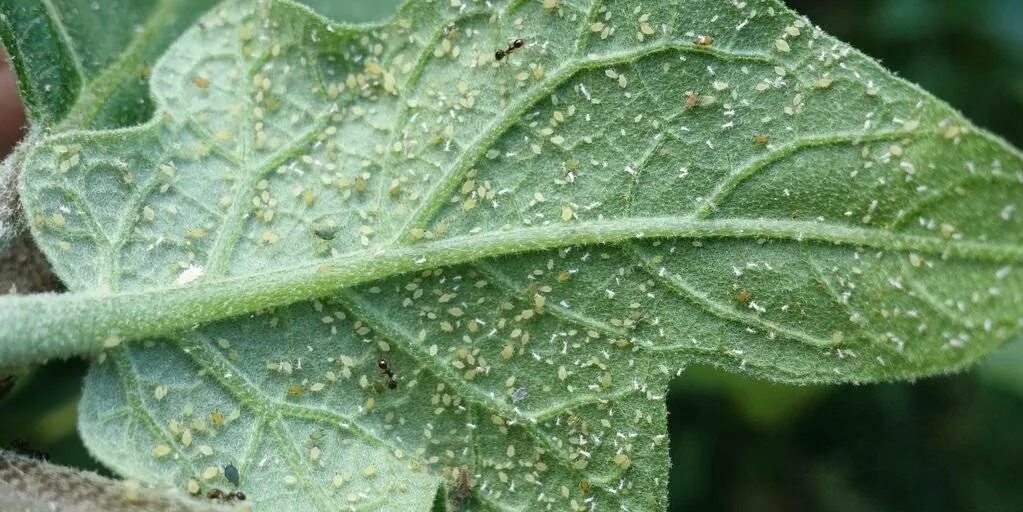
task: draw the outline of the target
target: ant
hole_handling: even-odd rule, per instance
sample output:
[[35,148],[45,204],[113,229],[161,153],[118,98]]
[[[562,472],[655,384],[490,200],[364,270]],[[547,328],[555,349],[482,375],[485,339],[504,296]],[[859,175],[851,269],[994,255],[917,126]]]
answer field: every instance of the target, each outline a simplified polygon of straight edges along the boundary
[[506,56],[508,56],[514,51],[523,47],[525,43],[523,39],[516,39],[509,44],[506,50],[500,50],[500,49],[495,52],[495,60],[499,61],[503,60]]
[[468,468],[463,467],[458,469],[457,481],[453,496],[459,507],[463,506],[472,493],[472,485],[469,476]]
[[12,440],[9,444],[9,449],[13,452],[39,461],[46,462],[50,461],[50,455],[33,447],[27,440],[20,438]]
[[241,491],[234,491],[226,492],[217,488],[212,488],[207,494],[207,498],[213,500],[229,502],[238,501],[245,501],[246,495]]
[[386,375],[388,378],[387,387],[392,390],[396,389],[398,385],[397,381],[393,372],[390,368],[388,362],[382,358],[378,360],[378,367],[382,374]]

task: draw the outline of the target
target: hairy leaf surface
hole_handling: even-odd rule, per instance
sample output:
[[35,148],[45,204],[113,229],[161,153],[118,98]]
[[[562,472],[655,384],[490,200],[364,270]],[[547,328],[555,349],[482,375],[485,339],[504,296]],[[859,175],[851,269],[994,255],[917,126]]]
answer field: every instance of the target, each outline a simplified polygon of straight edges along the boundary
[[[248,315],[127,344],[113,331],[87,382],[80,427],[94,453],[120,472],[152,481],[224,486],[223,465],[240,467],[243,487],[261,510],[428,510],[439,485],[475,510],[664,509],[667,461],[663,395],[668,380],[688,364],[703,363],[786,382],[856,382],[918,377],[962,368],[1019,332],[1023,298],[1021,202],[1023,167],[1018,151],[972,126],[948,107],[773,2],[409,2],[387,26],[360,28],[333,25],[302,7],[283,1],[223,3],[173,45],[152,72],[156,117],[142,128],[54,136],[30,155],[21,190],[35,235],[71,289],[122,295],[156,290],[183,297],[229,285],[245,290]],[[341,290],[309,286],[301,268],[359,285]],[[141,302],[121,325],[164,314]],[[498,61],[494,54],[517,38],[525,43]],[[345,275],[344,269],[362,268],[372,277]]]

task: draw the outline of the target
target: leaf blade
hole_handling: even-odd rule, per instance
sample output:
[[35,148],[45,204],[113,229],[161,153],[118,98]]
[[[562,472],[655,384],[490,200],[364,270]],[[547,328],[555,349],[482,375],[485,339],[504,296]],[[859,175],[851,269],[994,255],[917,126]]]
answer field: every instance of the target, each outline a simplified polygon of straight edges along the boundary
[[[63,320],[73,324],[95,304],[101,321],[74,332],[92,349],[109,336],[168,335],[165,345],[115,347],[90,375],[82,429],[110,459],[124,460],[152,477],[178,481],[204,470],[126,457],[157,442],[180,461],[211,463],[213,482],[222,457],[242,453],[241,466],[267,488],[257,504],[299,499],[303,508],[359,507],[385,495],[425,511],[438,484],[455,497],[462,467],[476,483],[467,497],[492,510],[513,507],[523,494],[564,509],[594,499],[622,507],[664,508],[663,392],[669,376],[696,362],[790,382],[855,382],[914,377],[961,368],[1018,331],[1020,239],[1001,209],[1018,197],[1019,152],[973,128],[948,108],[786,13],[710,5],[690,20],[669,4],[564,5],[564,11],[523,4],[472,9],[410,4],[384,29],[334,26],[283,1],[248,11],[247,3],[227,3],[167,54],[153,76],[162,115],[141,129],[58,137],[34,154],[24,196],[38,235],[74,287],[116,290],[112,301],[78,295],[80,312]],[[348,457],[319,459],[345,450],[394,450],[384,474]],[[215,417],[210,407],[239,410],[237,427],[186,427],[185,417]],[[532,42],[497,64],[492,53],[513,30]],[[176,383],[184,401],[162,405],[131,397],[159,396],[162,382]],[[210,462],[183,435],[215,438],[218,448]],[[398,373],[397,394],[375,367],[377,353]],[[130,430],[129,447],[101,442],[107,428]],[[119,378],[130,378],[123,395],[98,391]],[[107,424],[101,412],[140,402]],[[329,443],[313,439],[317,426],[329,430]],[[604,33],[613,17],[622,34]],[[328,471],[297,473],[307,463]],[[252,318],[219,319],[259,311]]]

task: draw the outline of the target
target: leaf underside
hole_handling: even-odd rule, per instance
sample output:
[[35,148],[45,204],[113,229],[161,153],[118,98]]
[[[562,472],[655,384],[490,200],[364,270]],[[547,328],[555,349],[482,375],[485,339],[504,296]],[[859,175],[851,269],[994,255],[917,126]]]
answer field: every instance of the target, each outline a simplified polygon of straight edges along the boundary
[[[49,138],[29,156],[22,182],[22,199],[38,242],[70,289],[122,291],[169,288],[370,255],[445,239],[586,226],[636,225],[635,242],[562,247],[397,275],[339,293],[104,351],[87,378],[79,426],[91,450],[114,470],[145,481],[225,487],[222,466],[234,463],[257,510],[429,510],[438,487],[471,510],[664,509],[668,460],[663,398],[668,380],[688,364],[708,364],[785,382],[859,382],[918,377],[962,368],[1021,330],[1023,223],[1015,212],[1023,190],[1020,153],[963,120],[957,113],[774,2],[409,2],[387,26],[361,28],[338,26],[284,0],[267,3],[231,1],[216,8],[169,49],[151,73],[156,116],[142,127]],[[644,238],[669,219],[707,227],[701,236]],[[769,236],[744,236],[742,229],[714,230],[724,220],[741,227],[781,226]],[[493,54],[519,37],[526,43],[498,62]],[[396,390],[377,366],[381,357],[396,377]],[[864,235],[862,247],[841,236],[851,228]]]

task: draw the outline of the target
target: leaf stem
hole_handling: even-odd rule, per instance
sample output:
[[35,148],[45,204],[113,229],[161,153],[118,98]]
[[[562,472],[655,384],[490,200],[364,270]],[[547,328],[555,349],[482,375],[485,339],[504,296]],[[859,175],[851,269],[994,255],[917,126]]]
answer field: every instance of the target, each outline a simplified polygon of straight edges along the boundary
[[787,240],[797,242],[819,242],[897,252],[913,252],[996,263],[1023,262],[1023,246],[1001,243],[953,240],[817,222],[752,219],[697,220],[692,218],[654,217],[525,228],[433,241],[414,245],[363,251],[264,274],[222,278],[178,287],[109,293],[90,291],[0,298],[0,365],[27,364],[52,358],[92,354],[124,340],[153,338],[196,327],[203,324],[337,293],[341,289],[417,270],[455,265],[485,258],[578,245],[621,243],[628,240],[677,238],[682,239],[730,238]]

